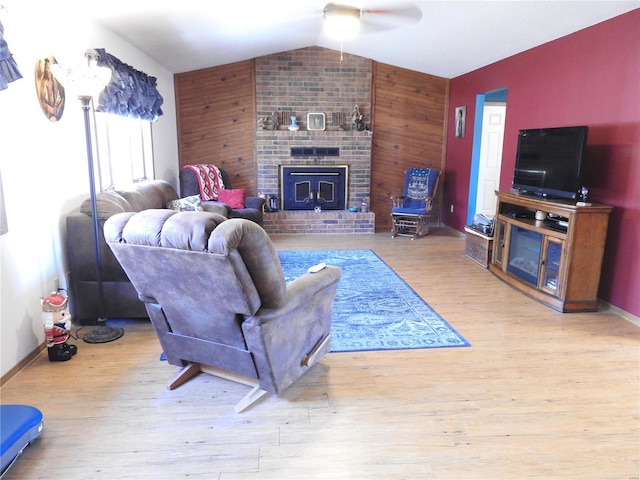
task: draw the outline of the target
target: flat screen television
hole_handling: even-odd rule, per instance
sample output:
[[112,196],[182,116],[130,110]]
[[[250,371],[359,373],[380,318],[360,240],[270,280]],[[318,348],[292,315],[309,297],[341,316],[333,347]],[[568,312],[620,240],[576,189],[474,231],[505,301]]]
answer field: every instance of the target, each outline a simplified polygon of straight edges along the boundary
[[514,189],[527,194],[556,198],[577,199],[582,185],[583,157],[586,147],[588,128],[584,126],[528,129],[519,131],[513,185]]

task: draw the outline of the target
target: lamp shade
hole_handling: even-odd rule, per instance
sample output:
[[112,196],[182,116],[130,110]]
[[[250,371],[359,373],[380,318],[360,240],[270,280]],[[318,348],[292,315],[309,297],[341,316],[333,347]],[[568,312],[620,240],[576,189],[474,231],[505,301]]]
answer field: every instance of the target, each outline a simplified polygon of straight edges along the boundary
[[327,35],[338,40],[345,40],[353,37],[358,33],[360,22],[360,11],[358,8],[346,5],[338,5],[331,3],[325,7],[323,12],[324,16],[324,30]]
[[52,73],[63,86],[73,92],[79,97],[90,97],[97,96],[105,87],[110,81],[112,72],[109,68],[103,67],[97,65],[97,54],[89,50],[85,55],[86,62],[79,65],[74,69],[61,67],[58,63],[52,66]]

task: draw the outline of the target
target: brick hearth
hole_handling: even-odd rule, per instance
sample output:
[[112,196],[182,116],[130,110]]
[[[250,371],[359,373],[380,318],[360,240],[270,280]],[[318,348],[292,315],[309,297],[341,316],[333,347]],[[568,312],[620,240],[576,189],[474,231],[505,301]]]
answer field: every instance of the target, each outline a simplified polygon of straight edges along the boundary
[[334,211],[317,212],[311,211],[293,211],[265,212],[263,226],[267,233],[272,234],[343,234],[347,233],[356,234],[375,234],[375,214],[371,212],[364,213],[360,212]]

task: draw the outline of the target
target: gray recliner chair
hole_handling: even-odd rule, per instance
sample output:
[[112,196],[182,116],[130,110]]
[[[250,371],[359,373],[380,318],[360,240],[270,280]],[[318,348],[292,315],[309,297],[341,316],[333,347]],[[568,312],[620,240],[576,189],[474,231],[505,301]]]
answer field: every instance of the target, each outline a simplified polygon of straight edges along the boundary
[[333,300],[342,271],[339,267],[329,266],[316,273],[308,273],[287,284],[275,249],[263,228],[247,219],[228,219],[211,212],[178,212],[170,210],[148,210],[138,213],[127,212],[111,217],[104,226],[105,238],[144,302],[168,362],[184,368],[168,385],[171,390],[202,371],[250,385],[254,387],[236,407],[238,413],[268,392],[279,395],[330,350],[330,329]]

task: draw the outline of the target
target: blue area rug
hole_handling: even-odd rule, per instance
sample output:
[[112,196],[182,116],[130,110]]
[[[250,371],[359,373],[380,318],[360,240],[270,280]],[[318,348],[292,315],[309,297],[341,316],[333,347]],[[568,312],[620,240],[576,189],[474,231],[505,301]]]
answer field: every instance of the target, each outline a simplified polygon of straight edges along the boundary
[[339,283],[333,308],[331,351],[338,352],[453,347],[471,346],[468,342],[459,334],[383,261],[372,250],[338,250],[334,251],[278,251],[287,283],[305,273],[310,266],[323,262],[342,268],[343,276]]

